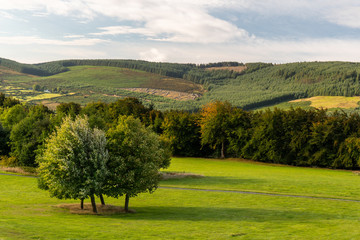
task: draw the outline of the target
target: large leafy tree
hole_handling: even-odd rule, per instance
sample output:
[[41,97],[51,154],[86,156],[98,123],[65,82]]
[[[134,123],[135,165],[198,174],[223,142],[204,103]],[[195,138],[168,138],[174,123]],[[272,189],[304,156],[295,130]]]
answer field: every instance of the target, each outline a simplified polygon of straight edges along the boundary
[[51,196],[61,199],[84,199],[90,197],[94,213],[97,212],[95,200],[95,195],[101,196],[106,178],[109,173],[107,166],[108,157],[108,153],[106,149],[106,140],[105,133],[100,130],[90,128],[87,119],[78,117],[73,122],[70,117],[66,117],[63,123],[50,137],[47,141],[43,152],[38,156],[37,160],[39,164],[39,187],[49,191]]
[[229,102],[225,102],[215,101],[203,106],[200,112],[200,117],[199,122],[201,129],[201,142],[203,145],[208,144],[214,148],[214,149],[221,145],[221,158],[225,158],[225,146],[229,131],[233,128],[231,119],[230,117],[234,108],[233,108]]
[[108,147],[110,158],[108,165],[111,170],[111,174],[108,179],[105,189],[106,195],[114,197],[125,196],[125,211],[129,211],[129,199],[136,196],[142,192],[148,192],[152,193],[157,188],[160,178],[159,169],[168,167],[170,163],[170,155],[168,150],[164,143],[160,140],[159,136],[149,129],[144,127],[140,121],[131,116],[121,116],[116,126],[108,130],[107,134],[108,140]]
[[42,145],[53,129],[53,127],[50,119],[51,119],[52,112],[45,106],[41,105],[37,105],[30,108],[28,115],[23,119],[12,127],[10,134],[11,155],[15,157],[20,165],[29,166],[36,166],[35,160],[36,152],[39,148]]
[[197,115],[193,114],[183,111],[171,111],[166,113],[162,126],[163,132],[162,136],[169,140],[171,149],[174,155],[181,156],[199,156],[201,147],[200,136],[200,128],[197,123]]

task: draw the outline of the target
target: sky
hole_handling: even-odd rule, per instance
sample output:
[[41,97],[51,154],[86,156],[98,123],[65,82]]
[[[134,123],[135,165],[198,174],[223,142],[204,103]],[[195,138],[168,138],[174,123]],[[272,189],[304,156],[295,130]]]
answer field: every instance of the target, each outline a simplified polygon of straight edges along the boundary
[[66,59],[137,59],[160,62],[203,63],[224,61],[281,63],[311,61],[347,61],[360,62],[360,1],[356,0],[183,0],[47,0],[0,0],[0,57],[14,60],[24,63],[36,63]]

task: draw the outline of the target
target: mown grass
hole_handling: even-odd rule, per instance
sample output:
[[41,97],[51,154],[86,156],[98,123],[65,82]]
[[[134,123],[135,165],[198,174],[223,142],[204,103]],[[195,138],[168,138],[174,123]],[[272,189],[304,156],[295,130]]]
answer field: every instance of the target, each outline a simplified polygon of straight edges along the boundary
[[[36,178],[0,175],[0,239],[358,239],[360,235],[360,203],[318,199],[311,199],[231,193],[193,191],[170,189],[158,189],[154,194],[143,194],[130,200],[130,208],[135,209],[136,214],[98,215],[81,215],[71,214],[66,210],[56,207],[58,204],[79,202],[70,200],[66,201],[49,198],[48,193],[37,188]],[[179,186],[195,188],[229,189],[267,191],[271,192],[316,195],[333,196],[344,197],[343,192],[358,191],[359,177],[348,171],[338,171],[265,165],[248,162],[184,158],[174,158],[170,170],[180,172],[184,171],[204,174],[205,178],[170,180],[161,182],[161,186]],[[115,205],[123,205],[123,199],[108,198],[107,203]],[[360,198],[357,192],[352,198]]]

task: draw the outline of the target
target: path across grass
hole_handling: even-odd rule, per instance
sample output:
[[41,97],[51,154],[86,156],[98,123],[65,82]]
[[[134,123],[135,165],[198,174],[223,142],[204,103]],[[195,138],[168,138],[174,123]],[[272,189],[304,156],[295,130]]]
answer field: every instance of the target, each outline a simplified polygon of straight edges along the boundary
[[[230,193],[249,194],[273,196],[284,197],[306,198],[317,199],[328,200],[343,201],[356,202],[360,202],[360,200],[344,199],[340,198],[336,198],[318,197],[312,196],[292,195],[286,194],[266,193],[262,192],[246,191],[226,190],[224,190],[218,189],[219,190],[211,189],[201,189],[191,188],[171,187],[161,187],[161,186],[158,188],[163,189],[179,190],[192,191],[215,192],[228,193]],[[22,177],[26,177],[37,178],[34,176],[16,175],[14,174],[0,173],[0,175],[4,175]]]

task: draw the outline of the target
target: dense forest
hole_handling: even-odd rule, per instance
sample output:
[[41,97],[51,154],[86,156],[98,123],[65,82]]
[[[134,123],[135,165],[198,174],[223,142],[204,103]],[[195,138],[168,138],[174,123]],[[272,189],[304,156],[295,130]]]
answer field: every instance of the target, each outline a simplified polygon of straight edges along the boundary
[[1,164],[11,166],[15,165],[36,167],[36,156],[42,151],[46,140],[62,122],[67,115],[73,118],[86,115],[90,126],[106,131],[115,125],[121,116],[132,116],[141,120],[144,125],[156,133],[169,144],[173,154],[178,156],[217,157],[239,157],[272,163],[277,163],[300,166],[311,166],[332,168],[355,169],[360,169],[360,115],[356,113],[348,114],[339,111],[330,113],[325,110],[304,110],[299,108],[286,111],[280,109],[251,112],[234,106],[227,102],[214,101],[202,107],[199,112],[192,113],[184,111],[168,111],[162,112],[154,109],[150,106],[144,106],[137,98],[125,98],[109,104],[101,102],[90,103],[83,107],[75,103],[61,103],[54,112],[42,105],[25,105],[14,99],[0,94],[0,146]]

